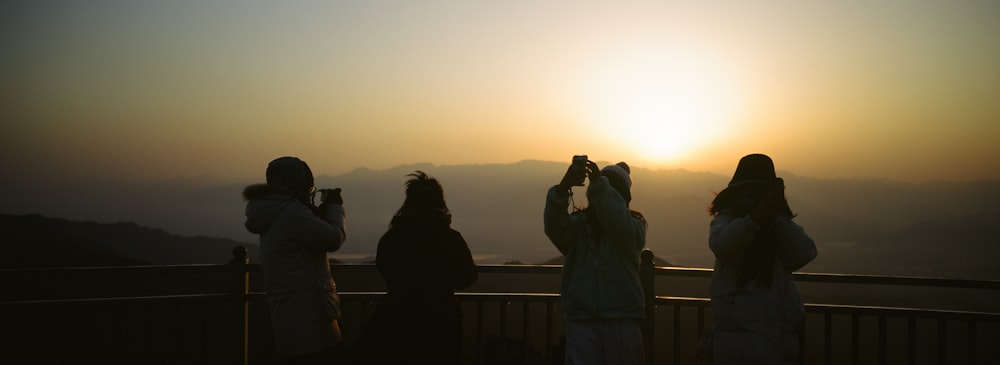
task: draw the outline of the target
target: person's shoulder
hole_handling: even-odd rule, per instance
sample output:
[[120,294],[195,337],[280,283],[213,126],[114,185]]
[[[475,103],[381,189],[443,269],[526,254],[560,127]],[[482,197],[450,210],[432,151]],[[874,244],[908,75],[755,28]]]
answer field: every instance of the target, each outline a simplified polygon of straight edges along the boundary
[[446,235],[451,238],[463,239],[463,236],[460,231],[450,227],[446,229]]
[[284,204],[283,213],[284,214],[292,215],[296,217],[316,217],[312,209],[303,203],[292,198],[288,197],[286,198],[277,198],[281,200],[280,204]]
[[400,229],[396,227],[391,227],[383,233],[381,237],[382,240],[388,239],[392,239],[400,235]]

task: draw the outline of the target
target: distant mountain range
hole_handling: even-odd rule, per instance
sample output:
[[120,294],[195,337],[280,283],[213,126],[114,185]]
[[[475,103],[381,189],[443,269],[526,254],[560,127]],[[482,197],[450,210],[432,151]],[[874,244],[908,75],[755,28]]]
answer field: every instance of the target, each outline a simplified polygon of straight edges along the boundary
[[[797,220],[816,241],[821,255],[802,271],[961,277],[1000,279],[1000,266],[994,262],[1000,251],[1000,181],[932,183],[916,184],[871,180],[814,179],[779,171],[787,186],[786,194]],[[177,262],[225,262],[234,243],[251,247],[250,257],[256,260],[255,237],[243,229],[242,187],[259,181],[228,182],[207,180],[131,183],[101,182],[40,195],[5,193],[3,214],[33,214],[99,223],[78,223],[63,221],[61,228],[35,230],[43,238],[28,238],[31,234],[19,231],[17,242],[72,242],[65,250],[89,246],[110,247],[109,251],[94,250],[96,256],[125,251],[121,259],[153,263]],[[453,227],[462,232],[479,263],[543,263],[559,256],[542,232],[542,212],[546,190],[561,178],[568,164],[542,161],[524,161],[510,164],[456,165],[413,164],[382,170],[360,168],[339,176],[317,176],[317,187],[342,187],[348,214],[348,243],[334,256],[348,261],[370,258],[393,213],[402,203],[404,175],[420,169],[441,180],[453,215]],[[729,176],[682,170],[652,170],[633,168],[633,208],[643,212],[650,224],[646,246],[668,262],[690,267],[711,267],[714,259],[706,244],[710,217],[705,211],[715,193],[727,184]],[[117,237],[109,231],[129,231],[134,237],[129,244],[93,243]],[[82,236],[68,233],[78,229],[106,232],[101,235]],[[576,205],[586,205],[584,188],[576,188]],[[5,222],[3,244],[9,246],[11,226]],[[165,244],[169,249],[148,247]]]
[[[182,237],[169,234],[161,230],[141,227],[133,223],[123,223],[106,224],[90,222],[78,222],[35,215],[0,215],[0,268],[64,267],[91,266],[163,265],[176,264],[220,264],[228,262],[232,257],[232,249],[242,243],[227,239],[204,237]],[[254,245],[243,245],[248,247],[248,255],[258,256],[258,247]]]

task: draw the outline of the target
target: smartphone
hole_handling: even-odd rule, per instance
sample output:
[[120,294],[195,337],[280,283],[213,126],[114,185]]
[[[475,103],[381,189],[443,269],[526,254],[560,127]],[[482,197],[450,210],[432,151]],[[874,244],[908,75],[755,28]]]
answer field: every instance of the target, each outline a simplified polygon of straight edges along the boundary
[[586,171],[587,167],[588,155],[573,155],[571,167],[574,171],[580,175],[579,180],[575,182],[574,186],[581,186],[585,185]]

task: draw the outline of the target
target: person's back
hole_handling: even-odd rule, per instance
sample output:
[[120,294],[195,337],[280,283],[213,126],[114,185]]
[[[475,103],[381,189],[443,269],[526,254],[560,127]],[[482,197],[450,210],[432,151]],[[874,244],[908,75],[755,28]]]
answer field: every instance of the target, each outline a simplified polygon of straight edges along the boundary
[[[332,287],[333,283],[326,254],[339,248],[341,241],[339,232],[327,222],[319,219],[310,209],[289,196],[269,194],[265,191],[260,191],[265,195],[253,195],[257,192],[250,191],[248,197],[250,201],[247,208],[248,216],[257,217],[273,215],[273,219],[266,230],[259,230],[261,247],[261,257],[264,274],[265,286],[270,294],[274,294],[298,290],[316,283]],[[334,216],[343,215],[343,207],[335,207],[328,210],[327,214]]]
[[450,227],[451,219],[443,200],[443,194],[437,181],[418,171],[407,184],[407,199],[392,220],[390,228],[379,240],[376,264],[388,290],[386,295],[379,303],[365,331],[362,341],[362,362],[380,364],[461,364],[462,335],[460,306],[454,295],[454,290],[466,288],[477,280],[478,274],[467,244],[459,232]]
[[741,158],[730,184],[717,195],[708,211],[713,217],[710,225],[709,246],[716,258],[711,284],[712,306],[715,320],[712,329],[711,354],[703,354],[717,364],[797,364],[798,340],[805,311],[792,280],[792,272],[804,266],[817,256],[815,244],[802,228],[792,221],[794,216],[784,197],[784,181],[776,177],[773,162],[766,155],[752,154]]
[[338,250],[345,240],[344,211],[338,188],[333,198],[316,208],[308,199],[313,183],[312,175],[307,165],[297,158],[285,157],[272,161],[267,170],[267,184],[255,184],[245,188],[243,194],[247,201],[245,226],[251,232],[260,235],[261,255],[265,285],[268,292],[268,305],[276,349],[283,363],[292,364],[331,361],[337,357],[336,351],[341,340],[340,325],[340,305],[335,283],[330,273],[327,252]]
[[559,184],[548,190],[544,214],[545,234],[565,258],[561,280],[561,302],[567,318],[566,361],[573,364],[642,364],[644,356],[640,322],[645,317],[643,292],[639,276],[640,253],[645,244],[646,223],[642,215],[629,209],[631,180],[628,164],[620,163],[600,170],[594,162],[586,161],[586,175],[590,180],[587,193],[590,206],[582,211],[571,214],[567,211],[571,186],[582,184],[584,173],[571,167]]
[[453,295],[455,289],[465,288],[473,283],[477,277],[474,267],[468,261],[468,248],[460,233],[450,228],[450,217],[442,212],[430,210],[425,212],[402,216],[394,221],[393,226],[380,240],[377,255],[377,266],[390,294],[400,294],[409,293],[430,295],[434,294]]

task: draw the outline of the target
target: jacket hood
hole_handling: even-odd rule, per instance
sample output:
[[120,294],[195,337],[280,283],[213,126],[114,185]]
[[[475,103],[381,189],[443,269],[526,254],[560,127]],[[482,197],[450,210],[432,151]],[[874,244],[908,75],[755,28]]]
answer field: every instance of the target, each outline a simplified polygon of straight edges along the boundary
[[280,212],[287,206],[295,201],[287,190],[282,189],[263,184],[254,184],[246,187],[243,192],[243,197],[248,201],[245,212],[246,216],[245,227],[249,232],[256,234],[262,234],[266,232]]

